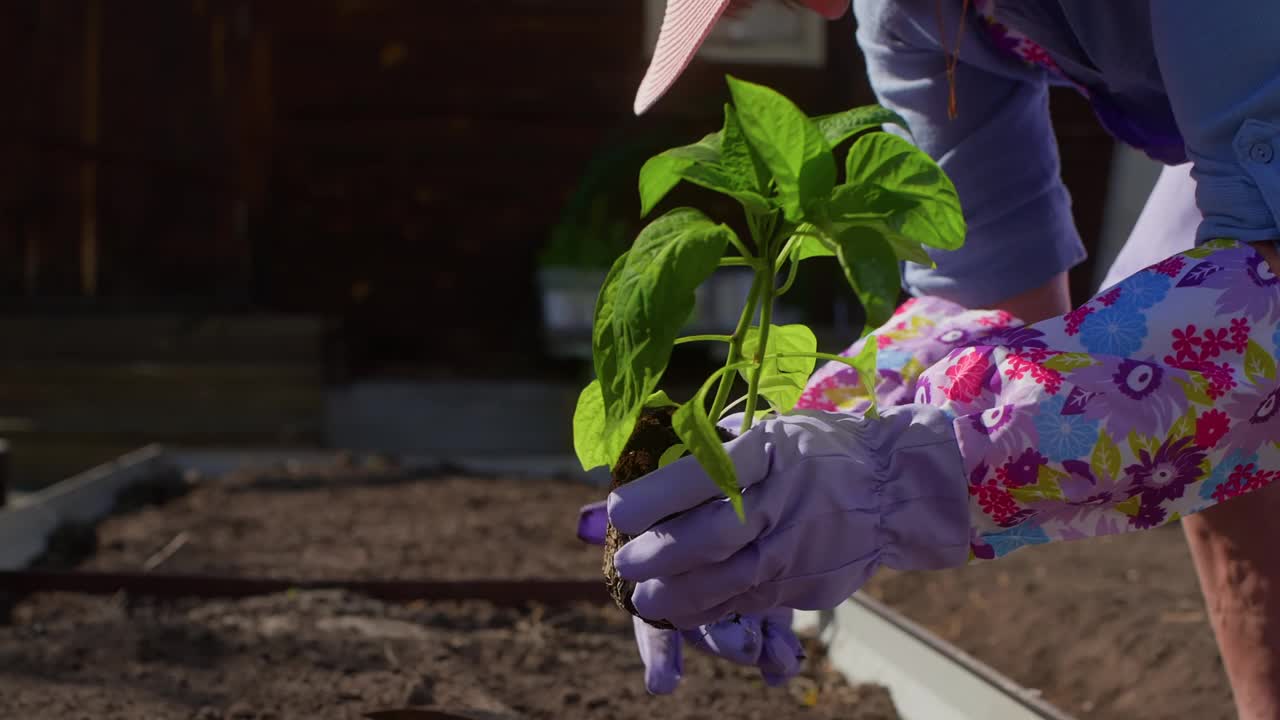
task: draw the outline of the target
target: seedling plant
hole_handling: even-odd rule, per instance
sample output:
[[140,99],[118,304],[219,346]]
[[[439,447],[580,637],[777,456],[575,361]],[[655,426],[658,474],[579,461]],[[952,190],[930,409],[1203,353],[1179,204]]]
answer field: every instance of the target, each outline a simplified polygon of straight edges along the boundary
[[[866,327],[877,327],[890,317],[900,293],[899,261],[933,264],[924,246],[953,251],[962,244],[965,226],[955,188],[936,163],[910,142],[883,129],[888,124],[910,131],[902,117],[876,104],[812,118],[776,90],[728,76],[732,104],[725,104],[723,128],[690,145],[670,149],[648,160],[638,176],[643,219],[682,181],[734,198],[743,210],[748,238],[692,207],[677,207],[651,221],[612,266],[599,291],[593,320],[592,353],[595,379],[581,391],[573,421],[575,451],[584,469],[609,466],[616,485],[636,479],[636,471],[620,473],[619,463],[635,443],[645,416],[668,416],[673,442],[645,464],[648,472],[690,453],[732,504],[739,517],[744,517],[742,493],[716,423],[741,407],[741,434],[767,414],[792,412],[818,360],[838,361],[856,368],[866,389],[874,386],[876,345],[869,342],[856,358],[818,352],[815,334],[805,324],[772,325],[774,304],[793,287],[800,263],[817,258],[834,258],[865,311]],[[679,336],[694,311],[696,289],[722,266],[749,267],[754,279],[732,334]],[[659,387],[675,345],[697,342],[726,343],[727,359],[688,400],[677,402]],[[833,149],[851,139],[841,176]],[[746,383],[745,395],[731,398],[738,377]],[[606,547],[606,576],[611,572],[611,555],[617,542]]]

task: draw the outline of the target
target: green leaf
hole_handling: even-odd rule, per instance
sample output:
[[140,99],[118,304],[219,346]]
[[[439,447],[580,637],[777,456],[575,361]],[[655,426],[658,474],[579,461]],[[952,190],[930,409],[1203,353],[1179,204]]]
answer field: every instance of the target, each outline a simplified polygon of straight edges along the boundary
[[611,466],[615,456],[608,454],[604,437],[605,416],[603,398],[598,380],[594,380],[580,392],[573,419],[573,436],[575,452],[584,472],[602,466]]
[[879,235],[889,244],[896,258],[934,268],[935,262],[921,243],[902,234],[896,229],[890,213],[874,211],[872,204],[880,195],[879,189],[869,185],[857,185],[846,183],[835,188],[828,204],[828,229],[832,235],[855,228],[861,229],[864,233]]
[[749,143],[771,172],[785,216],[792,221],[802,221],[808,209],[820,206],[830,194],[836,179],[836,165],[830,148],[819,129],[802,111],[783,95],[767,87],[740,80],[730,76],[728,82],[742,128]]
[[903,236],[893,233],[887,233],[885,238],[891,247],[897,259],[914,263],[927,267],[936,268],[936,262],[930,257],[925,249],[917,242],[912,241]]
[[650,395],[643,406],[647,408],[675,407],[679,404],[670,399],[665,391],[660,390]]
[[1256,384],[1263,378],[1275,380],[1277,371],[1275,359],[1260,345],[1255,340],[1249,339],[1244,359],[1245,363],[1245,370],[1251,381]]
[[599,295],[594,319],[592,349],[596,376],[600,381],[605,414],[605,447],[611,459],[619,456],[640,411],[649,399],[666,368],[678,331],[687,323],[695,304],[695,289],[713,273],[733,231],[695,210],[680,207],[654,220],[640,233],[633,245],[613,266]]
[[1118,479],[1122,462],[1120,450],[1105,429],[1099,431],[1098,440],[1094,447],[1090,460],[1091,469],[1096,479],[1101,482],[1104,478]]
[[726,104],[724,109],[725,115],[721,152],[724,166],[734,175],[745,179],[745,185],[749,190],[762,196],[768,196],[772,178],[768,168],[749,142],[736,111],[731,105]]
[[641,202],[641,217],[647,216],[683,178],[682,171],[689,165],[699,162],[714,164],[719,162],[719,148],[721,141],[721,133],[714,133],[705,137],[697,143],[677,148],[670,149],[651,158],[643,165],[639,174],[639,190]]
[[1092,366],[1098,364],[1087,353],[1076,353],[1064,352],[1051,357],[1042,364],[1045,368],[1061,372],[1069,372]]
[[867,340],[857,355],[852,358],[851,363],[857,370],[863,388],[867,393],[870,403],[867,413],[868,417],[874,418],[878,417],[878,409],[876,401],[876,393],[878,374],[877,362],[878,358],[878,344],[872,340]]
[[[614,418],[610,420],[610,409],[605,401],[604,384],[600,379],[607,376],[610,386],[621,384],[625,387],[630,387],[626,380],[630,379],[634,384],[634,373],[624,365],[620,365],[612,340],[613,318],[615,314],[619,278],[628,263],[630,250],[621,254],[614,262],[599,291],[593,318],[592,341],[593,366],[597,375],[593,383],[601,389],[601,421],[598,430],[602,447],[601,452],[607,459],[607,464],[611,467],[622,451],[631,434],[642,407],[622,407],[616,404],[613,410]],[[625,374],[628,378],[619,378],[619,374]]]
[[[767,399],[773,409],[780,414],[791,411],[802,395],[816,363],[816,357],[800,357],[768,358],[763,360],[760,382],[757,389],[758,393]],[[768,347],[764,349],[759,348],[760,333],[758,327],[751,327],[745,336],[742,346],[743,357],[752,360],[774,353],[814,353],[817,349],[817,341],[813,332],[804,325],[795,324],[782,326],[771,325],[768,340]],[[755,368],[745,368],[739,372],[748,383]]]
[[917,147],[897,136],[885,133],[874,133],[858,139],[850,149],[847,159],[846,182],[832,194],[830,209],[832,222],[870,224],[903,240],[905,244],[920,244],[945,250],[956,250],[964,244],[965,221],[957,193],[951,181],[936,163]]
[[736,472],[720,438],[716,426],[708,416],[706,409],[706,396],[716,379],[725,372],[744,367],[743,362],[720,369],[708,379],[692,400],[677,409],[672,418],[673,429],[703,469],[730,501],[740,520],[745,520],[741,489],[738,484]]
[[763,213],[771,208],[764,196],[768,188],[767,175],[763,177],[752,165],[760,161],[753,158],[731,107],[726,106],[725,129],[706,136],[697,143],[668,150],[648,160],[641,169],[639,177],[639,189],[641,201],[641,217],[647,216],[681,180],[736,198],[748,211]]
[[651,159],[642,167],[640,179],[641,216],[647,216],[660,201],[682,180],[735,198],[751,212],[763,213],[771,209],[768,200],[753,192],[735,187],[741,178],[732,174],[721,165],[693,160],[678,151],[669,152]]
[[830,147],[834,148],[844,141],[862,132],[879,128],[885,124],[893,124],[909,131],[907,123],[899,114],[880,105],[868,105],[837,113],[815,117],[813,121]]
[[798,238],[791,251],[791,258],[793,262],[797,262],[816,257],[835,257],[835,242],[828,242],[814,235],[821,235],[825,237],[825,233],[818,227],[811,223],[802,223],[793,231]]
[[658,466],[660,468],[664,467],[678,460],[685,455],[687,448],[682,444],[677,443],[663,452],[659,459]]
[[834,257],[836,254],[835,250],[829,247],[817,238],[811,237],[803,237],[794,247],[792,253],[794,261],[798,262],[807,259],[825,257]]
[[878,327],[888,320],[897,306],[897,300],[901,292],[901,279],[898,261],[890,245],[883,237],[860,226],[849,226],[836,236],[837,257],[847,279],[866,311],[868,326]]

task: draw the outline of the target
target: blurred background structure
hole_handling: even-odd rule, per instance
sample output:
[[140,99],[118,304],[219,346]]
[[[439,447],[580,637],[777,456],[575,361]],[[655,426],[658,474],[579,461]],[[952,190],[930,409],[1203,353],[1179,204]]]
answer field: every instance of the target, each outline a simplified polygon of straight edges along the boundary
[[[0,432],[12,445],[15,482],[39,485],[143,444],[333,446],[416,453],[466,451],[569,453],[569,417],[579,384],[589,373],[575,321],[604,269],[640,227],[635,175],[649,155],[720,127],[726,73],[775,86],[813,115],[871,102],[850,16],[828,24],[745,20],[726,28],[673,92],[643,119],[630,112],[661,3],[656,0],[429,0],[8,0],[0,5],[0,227]],[[1083,102],[1069,91],[1055,91],[1053,102],[1065,173],[1085,240],[1105,257],[1104,229],[1122,238],[1135,202],[1107,191],[1116,151]],[[823,343],[842,348],[857,314],[835,273],[812,272],[793,312],[825,330]],[[1077,270],[1077,297],[1093,289],[1095,266]],[[677,356],[673,373],[700,370],[701,357]]]

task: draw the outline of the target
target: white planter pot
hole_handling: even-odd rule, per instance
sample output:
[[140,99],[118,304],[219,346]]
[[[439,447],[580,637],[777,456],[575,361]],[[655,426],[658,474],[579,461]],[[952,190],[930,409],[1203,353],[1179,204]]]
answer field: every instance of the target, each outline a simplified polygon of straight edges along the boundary
[[[543,327],[549,351],[560,357],[590,357],[590,340],[595,304],[599,290],[607,275],[606,271],[559,267],[540,268],[537,276],[540,290]],[[695,291],[695,308],[689,323],[682,331],[686,334],[729,334],[734,330],[751,288],[753,278],[752,271],[746,268],[731,267],[719,269]],[[800,321],[797,313],[779,304],[775,309],[773,321],[777,325]],[[723,352],[723,347],[707,347],[714,357]],[[759,322],[759,310],[754,321]]]
[[[731,334],[736,327],[752,286],[753,274],[749,268],[731,267],[720,269],[699,288],[699,302],[690,331],[702,334]],[[803,314],[793,308],[780,304],[775,304],[771,324],[780,325],[803,322]],[[727,357],[727,345],[717,343],[709,346],[708,350],[713,358],[721,361]],[[759,324],[760,312],[758,308],[752,323]]]
[[540,291],[543,328],[549,351],[554,355],[568,357],[590,357],[590,342],[595,303],[599,290],[607,275],[607,271],[560,267],[539,268],[537,276]]

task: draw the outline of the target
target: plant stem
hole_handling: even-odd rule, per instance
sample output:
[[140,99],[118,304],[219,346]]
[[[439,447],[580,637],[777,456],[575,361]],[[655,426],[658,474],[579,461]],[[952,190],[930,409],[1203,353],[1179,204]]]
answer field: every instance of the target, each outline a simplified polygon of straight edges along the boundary
[[[741,358],[741,349],[751,321],[754,316],[760,287],[761,275],[757,272],[749,294],[748,300],[733,334],[730,339],[729,353],[726,362],[726,368],[739,362]],[[734,380],[733,374],[726,373],[720,376],[717,392],[709,416],[715,418],[722,413]]]
[[[737,235],[737,234],[731,231],[727,233],[730,242],[746,260],[754,258],[753,254],[749,250]],[[754,233],[754,228],[751,229]]]
[[782,353],[772,353],[766,356],[769,359],[804,358],[815,358],[821,360],[836,361],[856,368],[853,358],[848,357],[835,354],[818,352],[784,352]]
[[756,264],[751,258],[743,257],[723,257],[719,262],[719,267],[754,267]]
[[826,236],[815,224],[805,222],[798,225],[790,234],[790,241],[794,241],[798,238],[808,237],[821,241],[825,246],[829,242]]
[[[727,404],[721,414],[722,416],[727,413],[731,410],[736,406],[746,401],[746,396],[744,395],[737,399],[732,402]],[[718,421],[723,418],[718,417],[714,419]]]
[[[772,270],[772,261],[758,271],[757,280],[758,289],[754,294],[760,295],[761,309],[761,317],[756,357],[750,359],[754,364],[749,381],[744,412],[744,416],[740,434],[745,434],[750,428],[753,422],[758,398],[757,394],[764,367],[764,356],[767,351],[775,292],[774,278]],[[766,252],[765,257],[770,258]]]
[[791,288],[797,276],[799,261],[792,259],[790,263],[787,277],[783,285],[777,291],[776,296],[780,297],[786,294]]
[[731,342],[734,336],[728,335],[705,334],[703,335],[694,335],[677,338],[673,343],[677,345],[693,342],[699,342],[703,341],[714,342]]
[[801,236],[797,234],[793,234],[788,240],[778,255],[776,263],[776,267],[773,268],[775,273],[781,269],[782,263],[786,262],[790,255],[795,244],[800,241]]

